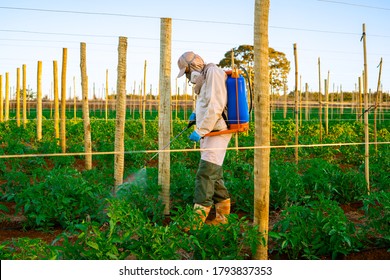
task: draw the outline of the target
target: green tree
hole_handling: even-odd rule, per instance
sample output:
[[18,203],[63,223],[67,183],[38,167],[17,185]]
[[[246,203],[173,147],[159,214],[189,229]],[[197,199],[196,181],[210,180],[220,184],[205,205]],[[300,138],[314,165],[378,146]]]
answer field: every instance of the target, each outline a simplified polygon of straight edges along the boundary
[[[287,80],[287,76],[290,70],[290,61],[287,60],[286,55],[282,52],[277,51],[272,48],[269,48],[269,72],[270,84],[273,90],[274,91],[278,91],[283,90],[283,85]],[[233,49],[226,52],[224,58],[220,61],[218,65],[223,68],[231,67],[231,62],[232,50],[234,54],[234,64],[239,67],[244,67],[251,75],[251,81],[253,81],[253,74],[254,56],[253,45],[241,45],[238,47]]]

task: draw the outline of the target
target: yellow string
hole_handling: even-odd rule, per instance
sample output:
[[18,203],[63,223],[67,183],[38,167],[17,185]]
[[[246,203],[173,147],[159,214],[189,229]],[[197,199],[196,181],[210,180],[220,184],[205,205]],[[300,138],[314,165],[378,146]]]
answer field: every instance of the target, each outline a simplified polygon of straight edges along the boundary
[[[291,145],[269,146],[259,146],[237,147],[228,147],[227,150],[236,150],[265,149],[272,149],[301,148],[326,147],[348,146],[352,146],[365,145],[365,143],[329,143],[327,144],[307,144]],[[103,155],[109,155],[120,154],[122,153],[113,151],[111,152],[95,152],[87,153],[83,152],[75,153],[62,153],[40,154],[30,154],[8,155],[0,155],[0,159],[22,158],[41,157],[46,157],[69,156],[77,156],[96,155],[94,156]],[[154,150],[125,151],[124,150],[123,154],[132,154],[143,153],[147,154],[152,153],[163,153],[167,152],[171,153],[182,152],[196,152],[214,150],[221,150],[226,148],[201,149],[199,148],[190,148],[188,149],[176,149]],[[369,145],[375,145],[373,144],[382,145],[386,145],[390,144],[390,142],[369,142]]]

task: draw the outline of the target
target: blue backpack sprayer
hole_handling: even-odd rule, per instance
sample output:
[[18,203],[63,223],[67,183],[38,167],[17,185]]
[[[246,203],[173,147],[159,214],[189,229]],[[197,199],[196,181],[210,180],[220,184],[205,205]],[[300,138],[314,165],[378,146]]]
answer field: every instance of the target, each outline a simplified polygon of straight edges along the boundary
[[[246,82],[244,78],[240,73],[239,69],[238,69],[224,71],[227,75],[226,85],[228,98],[227,99],[227,116],[224,116],[226,122],[228,126],[227,130],[211,132],[205,135],[205,137],[213,136],[223,134],[235,133],[242,132],[247,132],[249,129],[249,124],[250,114],[252,106],[252,92],[251,88],[250,83],[248,83],[250,91],[250,111],[248,108],[247,95],[245,86]],[[248,74],[244,68],[241,68],[245,73],[249,81]]]
[[[227,124],[228,128],[227,130],[218,131],[214,131],[207,134],[203,137],[208,137],[217,135],[234,133],[245,132],[249,131],[249,121],[252,108],[252,91],[250,83],[249,81],[248,85],[250,93],[250,104],[248,107],[245,77],[241,75],[239,69],[235,68],[236,69],[224,71],[227,75],[226,85],[228,98],[227,99],[227,116],[223,116]],[[186,128],[184,129],[171,140],[163,149],[164,150],[174,141],[197,122],[195,120],[189,122]],[[145,162],[145,166],[154,158],[158,155],[158,152]],[[247,75],[248,82],[250,79],[248,74],[244,67],[240,69]]]

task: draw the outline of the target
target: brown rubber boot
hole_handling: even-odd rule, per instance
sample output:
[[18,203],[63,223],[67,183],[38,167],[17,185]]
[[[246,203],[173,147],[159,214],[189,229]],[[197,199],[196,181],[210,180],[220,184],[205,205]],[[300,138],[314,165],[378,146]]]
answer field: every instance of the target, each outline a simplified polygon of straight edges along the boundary
[[[194,209],[197,216],[197,221],[196,219],[197,224],[192,226],[192,230],[196,230],[201,228],[205,222],[209,213],[211,209],[211,206],[209,206],[209,207],[198,204],[194,204]],[[190,231],[191,227],[186,227],[183,229],[185,233],[186,232]]]
[[194,207],[195,211],[198,215],[202,223],[202,224],[206,222],[207,216],[208,216],[211,209],[211,206],[205,206],[198,204],[194,204]]
[[230,214],[230,205],[231,207],[230,199],[227,199],[215,204],[216,214],[216,215],[215,219],[209,222],[206,223],[210,225],[226,224],[228,221],[226,216]]

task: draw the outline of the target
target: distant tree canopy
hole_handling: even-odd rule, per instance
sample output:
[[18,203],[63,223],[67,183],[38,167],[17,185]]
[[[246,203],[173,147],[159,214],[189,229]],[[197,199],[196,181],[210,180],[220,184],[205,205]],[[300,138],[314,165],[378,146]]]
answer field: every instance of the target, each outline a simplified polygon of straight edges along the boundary
[[[287,76],[290,70],[290,61],[287,60],[286,56],[283,52],[279,52],[273,49],[274,48],[269,48],[269,58],[270,80],[270,84],[274,91],[279,91],[283,89],[284,84],[287,80]],[[240,45],[240,46],[229,51],[225,53],[225,57],[220,61],[218,65],[223,68],[227,68],[231,67],[231,56],[233,50],[234,56],[234,62],[236,66],[245,68],[251,75],[251,80],[253,80],[254,53],[252,45]]]

